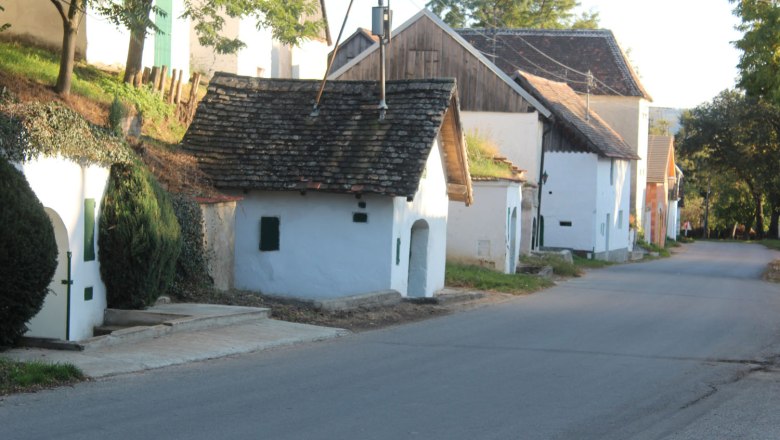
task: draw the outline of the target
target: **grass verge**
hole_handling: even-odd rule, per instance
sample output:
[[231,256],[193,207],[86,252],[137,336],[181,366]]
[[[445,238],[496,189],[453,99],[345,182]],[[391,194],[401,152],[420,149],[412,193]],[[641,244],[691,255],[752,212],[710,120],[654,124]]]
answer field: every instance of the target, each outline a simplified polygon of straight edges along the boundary
[[0,395],[22,392],[31,392],[54,387],[72,384],[85,380],[83,373],[75,366],[68,364],[51,364],[40,362],[19,362],[0,358]]
[[616,263],[607,261],[595,259],[588,259],[577,255],[573,255],[574,265],[579,268],[586,269],[594,269],[601,268],[613,265]]
[[759,242],[768,248],[776,250],[780,250],[780,239],[764,239]]
[[570,277],[580,277],[581,272],[577,265],[570,263],[559,257],[552,255],[547,255],[543,256],[526,256],[521,258],[521,262],[536,266],[551,266],[555,275]]
[[489,269],[473,266],[454,263],[447,263],[445,277],[445,284],[450,287],[455,287],[468,288],[486,291],[493,291],[514,294],[527,294],[553,285],[553,282],[547,279],[531,275],[519,274],[504,274]]

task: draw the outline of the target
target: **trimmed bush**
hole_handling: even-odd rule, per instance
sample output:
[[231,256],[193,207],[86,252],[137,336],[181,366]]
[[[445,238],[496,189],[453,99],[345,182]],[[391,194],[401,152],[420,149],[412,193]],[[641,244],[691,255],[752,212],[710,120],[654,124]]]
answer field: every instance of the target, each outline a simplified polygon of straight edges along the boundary
[[181,231],[170,200],[167,194],[141,164],[117,164],[112,166],[108,186],[103,202],[99,225],[99,256],[102,278],[106,286],[108,306],[112,308],[140,309],[153,304],[160,295],[166,293],[173,281],[177,259],[181,248]]
[[0,223],[2,227],[0,231],[0,346],[13,345],[27,330],[26,323],[40,311],[56,268],[58,251],[53,227],[42,205],[30,187],[23,174],[4,159],[0,159]]
[[176,273],[174,279],[174,284],[170,293],[179,299],[188,300],[193,298],[193,291],[201,288],[213,286],[213,281],[208,273],[207,257],[204,245],[203,220],[202,213],[199,205],[192,197],[182,194],[171,194],[171,199],[175,213],[181,228],[182,242],[181,252],[176,264]]

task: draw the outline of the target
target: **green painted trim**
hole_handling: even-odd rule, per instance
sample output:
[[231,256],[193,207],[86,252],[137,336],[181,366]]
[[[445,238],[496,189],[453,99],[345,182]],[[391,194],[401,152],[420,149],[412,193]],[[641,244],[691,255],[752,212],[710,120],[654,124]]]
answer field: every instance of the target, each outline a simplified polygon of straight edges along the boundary
[[93,299],[93,287],[89,286],[91,287],[86,287],[84,291],[84,301],[89,301]]
[[96,259],[95,244],[95,224],[96,226],[95,212],[96,204],[95,199],[84,199],[84,261],[93,261]]

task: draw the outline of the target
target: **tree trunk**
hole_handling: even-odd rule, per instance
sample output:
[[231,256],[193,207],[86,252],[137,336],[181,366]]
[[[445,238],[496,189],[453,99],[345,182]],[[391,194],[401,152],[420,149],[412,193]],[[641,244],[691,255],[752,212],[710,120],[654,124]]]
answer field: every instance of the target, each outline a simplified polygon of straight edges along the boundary
[[756,238],[759,239],[764,239],[764,221],[763,198],[761,194],[754,194],[755,212]]
[[71,87],[72,78],[75,56],[75,51],[77,40],[78,27],[74,27],[72,23],[63,23],[63,41],[62,46],[59,72],[57,82],[55,86],[55,91],[59,94],[65,96],[69,96]]
[[137,73],[144,71],[143,70],[143,56],[145,40],[145,30],[131,32],[131,36],[128,49],[128,53],[126,63],[125,74],[123,80],[126,83],[132,84]]
[[780,238],[780,203],[775,203],[772,207],[770,224],[769,229],[768,236],[772,238]]

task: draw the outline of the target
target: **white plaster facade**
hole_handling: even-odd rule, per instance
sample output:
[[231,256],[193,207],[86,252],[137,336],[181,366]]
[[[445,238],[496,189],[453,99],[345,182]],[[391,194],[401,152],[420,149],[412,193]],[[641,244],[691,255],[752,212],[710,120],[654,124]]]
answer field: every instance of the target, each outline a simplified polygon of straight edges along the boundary
[[666,236],[673,240],[677,240],[677,238],[680,234],[680,227],[679,204],[679,200],[670,200],[669,202],[667,222],[667,229]]
[[461,203],[450,201],[447,227],[447,260],[483,266],[508,274],[515,273],[520,251],[522,188],[521,182],[502,180],[491,181],[473,181],[474,204],[468,207]]
[[641,159],[632,162],[631,169],[632,176],[631,181],[631,214],[636,215],[637,226],[641,228],[644,224],[643,214],[645,209],[647,174],[647,156],[649,125],[649,101],[640,97],[600,95],[590,95],[590,104],[597,113],[603,119],[615,130]]
[[545,170],[549,177],[543,188],[543,199],[541,209],[543,221],[543,246],[549,248],[566,248],[589,253],[595,258],[613,261],[626,261],[629,245],[630,171],[629,161],[625,160],[605,158],[591,153],[577,153],[547,152],[545,156]]
[[[45,337],[72,340],[82,340],[93,336],[93,326],[102,325],[106,306],[106,290],[100,276],[97,239],[101,202],[108,183],[109,169],[101,166],[84,166],[70,160],[57,158],[40,158],[18,165],[52,221],[58,244],[58,268],[50,287],[56,293],[47,295],[42,311],[30,320],[27,336]],[[88,199],[94,202],[93,237],[95,259],[85,262],[85,230],[87,222],[85,215],[85,204]],[[67,278],[67,252],[71,252],[71,280],[69,329],[65,325],[67,319],[67,289],[60,281]],[[89,287],[92,298],[88,299]]]
[[[339,297],[391,289],[398,291],[404,296],[430,296],[444,286],[448,200],[445,173],[440,150],[437,142],[432,149],[418,189],[412,202],[405,198],[364,194],[360,199],[352,195],[323,193],[311,191],[302,195],[298,192],[250,192],[238,204],[235,215],[235,287],[276,295],[310,299]],[[279,221],[279,251],[259,251],[261,217],[277,217]],[[367,214],[367,222],[354,222],[354,213]]]
[[538,195],[535,188],[539,182],[539,174],[541,163],[544,126],[538,111],[526,113],[487,112],[461,111],[461,119],[465,130],[469,132],[475,132],[494,141],[501,154],[507,157],[513,164],[526,171],[525,176],[531,184],[525,189],[526,197],[520,215],[523,225],[520,235],[520,243],[519,247],[521,254],[528,254],[532,249],[532,245],[534,232],[533,228],[537,214],[536,208]]
[[212,48],[200,46],[194,28],[189,31],[191,43],[190,51],[192,68],[196,71],[211,77],[215,72],[220,71],[255,77],[278,78],[321,79],[325,74],[328,49],[327,43],[316,39],[303,41],[299,46],[289,46],[274,40],[270,29],[257,29],[255,19],[249,18],[242,19],[225,17],[224,33],[225,37],[238,38],[247,45],[236,54],[216,54]]

